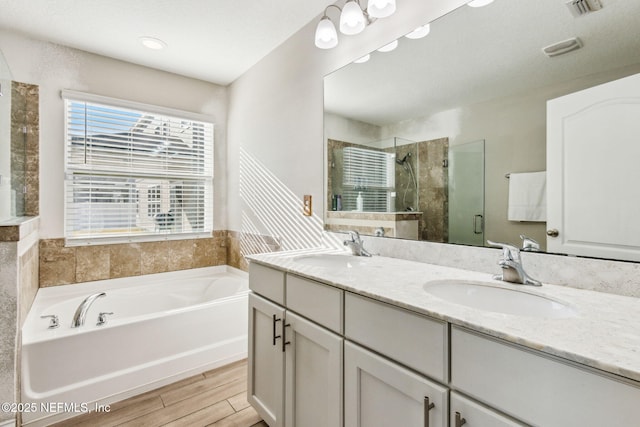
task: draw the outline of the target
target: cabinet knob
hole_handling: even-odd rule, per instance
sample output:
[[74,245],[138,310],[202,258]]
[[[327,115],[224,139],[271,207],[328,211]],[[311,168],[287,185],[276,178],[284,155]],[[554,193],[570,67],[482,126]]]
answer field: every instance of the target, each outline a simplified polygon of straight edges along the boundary
[[424,427],[429,427],[430,423],[429,416],[430,410],[434,408],[435,407],[435,403],[430,403],[429,397],[425,396],[424,399]]
[[460,412],[455,412],[455,427],[460,427],[465,424],[466,424],[466,419],[461,416]]
[[546,234],[551,237],[558,237],[559,235],[559,231],[556,229],[550,229],[546,231]]

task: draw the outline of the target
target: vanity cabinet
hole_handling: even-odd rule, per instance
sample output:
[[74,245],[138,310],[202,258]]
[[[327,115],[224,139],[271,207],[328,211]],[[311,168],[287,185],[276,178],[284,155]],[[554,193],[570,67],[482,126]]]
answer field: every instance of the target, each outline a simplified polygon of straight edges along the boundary
[[[479,401],[530,424],[548,427],[577,425],[584,426],[617,426],[632,425],[640,419],[640,388],[624,381],[565,360],[544,354],[458,327],[451,326],[451,387],[461,391]],[[455,408],[453,400],[451,406]]]
[[638,383],[557,357],[418,313],[398,306],[279,270],[252,263],[250,269],[249,371],[248,400],[270,427],[321,426],[333,427],[424,426],[506,427],[532,425],[549,427],[633,425],[640,417],[640,387]]
[[[295,426],[324,427],[342,427],[343,389],[343,337],[327,328],[342,329],[341,317],[335,318],[336,313],[343,313],[343,290],[255,264],[251,264],[249,285],[253,292],[249,296],[249,320],[248,385],[247,400],[270,427]],[[282,301],[279,305],[263,297],[262,293]],[[293,311],[285,304],[290,300],[297,311]],[[304,293],[310,296],[303,298]]]
[[379,356],[346,340],[344,354],[345,425],[352,427],[376,427],[399,426],[441,427],[447,426],[448,410],[447,388],[423,377],[385,358]]

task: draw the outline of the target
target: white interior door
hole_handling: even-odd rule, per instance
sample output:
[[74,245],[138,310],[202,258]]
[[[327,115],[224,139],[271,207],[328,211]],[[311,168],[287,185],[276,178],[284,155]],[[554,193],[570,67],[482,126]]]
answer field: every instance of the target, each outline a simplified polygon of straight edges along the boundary
[[548,215],[547,230],[558,230],[557,237],[547,237],[547,247],[549,251],[579,255],[640,261],[640,73],[549,101],[547,105],[547,127]]

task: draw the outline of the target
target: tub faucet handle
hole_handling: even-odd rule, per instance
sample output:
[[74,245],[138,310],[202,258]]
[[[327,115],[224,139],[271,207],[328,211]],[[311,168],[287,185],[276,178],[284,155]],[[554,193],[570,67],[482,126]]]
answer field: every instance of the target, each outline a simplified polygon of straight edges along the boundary
[[111,312],[100,312],[98,318],[96,325],[99,326],[104,325],[107,321],[107,315],[112,315],[115,313]]
[[48,329],[54,329],[59,327],[59,319],[57,315],[42,315],[41,318],[50,318]]

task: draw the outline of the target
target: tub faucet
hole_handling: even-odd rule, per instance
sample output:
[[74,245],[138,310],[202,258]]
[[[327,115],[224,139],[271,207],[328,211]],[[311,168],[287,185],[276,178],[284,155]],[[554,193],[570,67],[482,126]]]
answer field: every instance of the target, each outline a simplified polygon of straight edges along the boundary
[[74,328],[80,327],[84,324],[86,315],[89,308],[96,299],[100,297],[106,296],[106,293],[102,292],[100,293],[96,293],[86,297],[76,310],[73,319],[71,327]]
[[520,255],[520,251],[517,247],[507,244],[493,242],[487,239],[487,242],[490,246],[502,248],[502,257],[498,263],[498,264],[502,269],[502,274],[493,276],[495,280],[500,280],[508,282],[536,286],[540,286],[542,285],[540,281],[533,279],[524,271]]
[[373,255],[363,248],[363,242],[360,237],[359,233],[356,231],[351,231],[351,230],[346,232],[350,233],[349,234],[351,239],[345,240],[344,245],[350,248],[354,256],[363,256],[370,257]]

